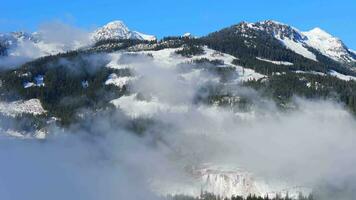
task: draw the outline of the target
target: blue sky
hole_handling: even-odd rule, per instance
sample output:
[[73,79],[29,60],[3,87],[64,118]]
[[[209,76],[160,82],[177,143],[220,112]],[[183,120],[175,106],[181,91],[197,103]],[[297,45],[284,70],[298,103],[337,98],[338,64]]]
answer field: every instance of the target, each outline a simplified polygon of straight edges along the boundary
[[87,29],[91,29],[116,19],[123,20],[131,29],[159,36],[178,35],[189,32],[199,36],[242,21],[254,22],[261,20],[272,19],[289,24],[303,30],[319,27],[340,38],[351,48],[356,49],[356,0],[350,0],[178,0],[174,1],[166,0],[98,0],[94,1],[88,0],[2,0],[0,16],[0,32],[4,32],[16,30],[26,30],[33,31],[42,23],[57,20]]

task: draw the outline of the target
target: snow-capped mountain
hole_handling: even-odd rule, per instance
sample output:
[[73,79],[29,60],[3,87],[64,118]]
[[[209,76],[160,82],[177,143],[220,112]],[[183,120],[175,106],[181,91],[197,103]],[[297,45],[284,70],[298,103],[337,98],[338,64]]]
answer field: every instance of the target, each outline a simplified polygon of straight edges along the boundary
[[259,22],[253,23],[248,23],[244,22],[238,25],[240,29],[249,29],[267,32],[269,34],[280,41],[285,47],[307,58],[313,60],[317,62],[316,55],[309,49],[312,48],[318,51],[323,55],[328,57],[336,61],[345,63],[354,62],[356,61],[355,54],[351,52],[341,40],[331,35],[318,27],[306,32],[303,32],[291,26],[278,22],[271,20],[266,21]]
[[[155,36],[144,34],[136,31],[132,31],[121,21],[113,21],[91,33],[83,31],[72,31],[65,26],[65,32],[63,38],[56,33],[49,31],[46,32],[40,31],[32,33],[22,32],[13,32],[0,34],[0,56],[7,57],[3,65],[17,65],[30,60],[44,56],[57,54],[85,47],[100,40],[115,39],[134,39],[151,41],[156,40]],[[11,60],[21,60],[21,62],[14,62]],[[74,34],[74,37],[70,36]]]
[[93,32],[91,38],[95,41],[105,40],[110,39],[130,39],[147,40],[149,41],[156,40],[156,37],[151,35],[144,34],[136,31],[131,31],[122,21],[116,20],[118,21],[113,21],[99,28],[95,31]]
[[303,32],[303,33],[307,38],[306,43],[310,46],[318,50],[324,55],[329,57],[337,61],[348,62],[352,62],[356,61],[356,56],[351,53],[343,42],[339,39],[331,35],[323,30],[319,28],[315,28],[307,32]]

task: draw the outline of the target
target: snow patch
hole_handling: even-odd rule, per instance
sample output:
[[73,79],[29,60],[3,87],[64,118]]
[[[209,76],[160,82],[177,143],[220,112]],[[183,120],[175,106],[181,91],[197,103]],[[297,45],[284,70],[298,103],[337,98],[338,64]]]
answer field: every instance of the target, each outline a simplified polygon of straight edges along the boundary
[[157,98],[152,98],[152,100],[148,101],[143,101],[139,100],[136,98],[137,94],[135,94],[128,96],[124,96],[120,98],[111,101],[112,104],[121,109],[125,112],[125,114],[133,118],[144,117],[151,117],[161,112],[169,113],[170,112],[178,113],[181,112],[186,112],[188,108],[186,107],[188,106],[175,106],[160,102]]
[[338,78],[342,80],[348,81],[353,80],[351,81],[356,81],[356,77],[342,74],[337,72],[333,70],[329,72],[329,74]]
[[46,112],[43,108],[39,99],[31,99],[24,101],[24,100],[9,102],[0,102],[0,113],[2,113],[6,115],[14,117],[16,116],[24,113],[36,115],[44,114]]
[[256,59],[267,62],[272,63],[278,65],[288,65],[286,66],[290,65],[293,65],[293,63],[284,61],[275,61],[262,58],[258,57],[256,57]]
[[113,73],[112,74],[111,73],[105,83],[105,85],[109,85],[111,84],[116,86],[120,88],[121,88],[126,85],[131,81],[135,80],[137,78],[133,77],[127,77],[129,76],[123,77],[118,77],[117,74]]

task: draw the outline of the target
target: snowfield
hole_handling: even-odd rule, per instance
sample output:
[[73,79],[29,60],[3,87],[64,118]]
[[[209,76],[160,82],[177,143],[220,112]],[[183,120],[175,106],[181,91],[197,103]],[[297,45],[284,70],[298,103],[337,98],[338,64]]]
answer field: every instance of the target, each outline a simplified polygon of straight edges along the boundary
[[295,52],[296,53],[301,55],[305,57],[306,58],[316,61],[318,61],[315,55],[306,48],[303,43],[296,42],[288,38],[283,38],[285,39],[279,39],[287,48]]
[[250,69],[244,68],[241,66],[236,65],[232,64],[233,60],[238,58],[231,55],[222,53],[208,48],[204,46],[204,53],[205,54],[201,55],[194,56],[190,58],[185,57],[175,54],[176,51],[181,49],[182,48],[170,49],[166,49],[158,51],[145,51],[150,54],[151,54],[156,61],[166,63],[168,67],[169,66],[187,63],[191,63],[195,60],[201,59],[216,60],[220,60],[224,62],[224,65],[220,67],[228,66],[231,67],[235,67],[237,72],[238,72],[239,76],[237,81],[243,82],[244,81],[255,79],[257,80],[265,77],[265,76]]
[[46,113],[41,104],[39,99],[32,99],[24,101],[23,100],[11,102],[0,102],[0,113],[2,113],[2,114],[14,117],[21,114],[25,113],[27,114],[40,115]]
[[[181,64],[187,64],[192,63],[196,60],[200,59],[217,60],[221,60],[224,64],[220,67],[235,67],[237,72],[239,76],[236,81],[241,82],[256,79],[256,80],[267,77],[266,76],[256,72],[252,69],[244,68],[240,66],[232,64],[232,60],[238,59],[231,55],[222,53],[205,47],[204,48],[205,53],[202,55],[197,55],[190,58],[181,56],[175,53],[177,50],[181,50],[183,48],[169,48],[157,51],[143,51],[127,53],[128,52],[120,52],[110,53],[109,55],[111,59],[106,67],[117,69],[131,68],[135,68],[139,63],[135,62],[133,63],[129,62],[125,63],[121,59],[127,55],[139,56],[144,57],[140,62],[144,64],[146,59],[152,59],[150,56],[154,57],[153,58],[153,62],[159,64],[160,66],[169,68],[176,67]],[[194,74],[189,75],[182,75],[185,77],[194,76]],[[197,71],[193,73],[198,73]]]

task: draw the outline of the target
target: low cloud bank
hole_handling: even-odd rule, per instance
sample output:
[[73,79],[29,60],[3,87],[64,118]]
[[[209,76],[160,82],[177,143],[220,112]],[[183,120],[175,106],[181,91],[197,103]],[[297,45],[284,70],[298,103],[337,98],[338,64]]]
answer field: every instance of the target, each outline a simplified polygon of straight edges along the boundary
[[[235,166],[267,179],[280,179],[311,187],[324,199],[351,199],[355,198],[356,157],[355,153],[356,125],[354,117],[340,105],[330,101],[294,99],[295,109],[281,112],[272,101],[264,99],[255,91],[236,85],[228,88],[232,93],[247,96],[255,101],[251,110],[234,112],[230,109],[193,103],[194,98],[207,77],[203,75],[198,78],[204,80],[184,79],[175,66],[148,59],[137,58],[137,60],[124,59],[133,68],[139,80],[132,85],[133,91],[139,93],[171,108],[183,106],[179,111],[172,109],[157,109],[150,116],[154,124],[148,127],[143,135],[134,134],[125,128],[128,122],[133,120],[123,107],[114,113],[101,115],[83,124],[64,130],[53,128],[50,138],[42,142],[26,140],[22,141],[8,139],[0,141],[0,193],[4,199],[139,199],[158,199],[157,195],[151,191],[151,181],[156,180],[174,183],[191,179],[184,168],[188,166],[197,166],[207,163]],[[149,98],[140,101],[150,102]]]

